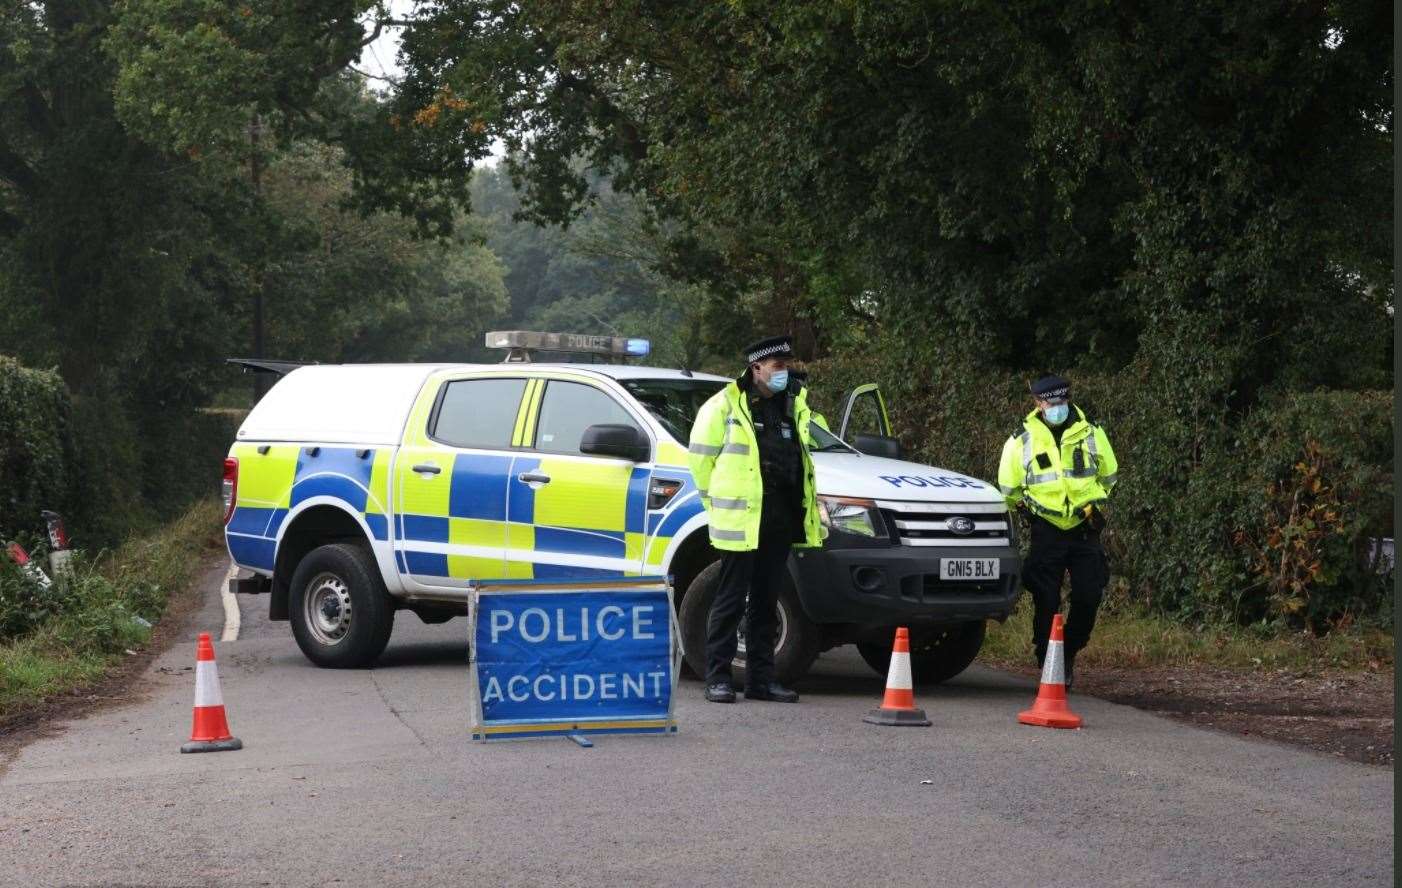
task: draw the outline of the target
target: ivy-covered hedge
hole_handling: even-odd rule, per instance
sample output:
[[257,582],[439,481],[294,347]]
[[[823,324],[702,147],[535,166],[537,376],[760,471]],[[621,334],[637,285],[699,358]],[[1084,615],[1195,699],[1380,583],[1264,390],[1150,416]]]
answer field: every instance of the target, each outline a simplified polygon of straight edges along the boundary
[[[1379,576],[1368,562],[1370,538],[1392,536],[1392,393],[1388,391],[1260,391],[1247,405],[1233,387],[1231,355],[1223,350],[1149,347],[1130,365],[1112,374],[1060,369],[1073,380],[1073,398],[1107,429],[1121,464],[1106,539],[1116,579],[1111,593],[1158,611],[1198,620],[1245,623],[1264,620],[1322,631],[1344,620],[1390,618],[1391,578]],[[1002,445],[1031,407],[1026,378],[987,366],[955,347],[913,343],[896,334],[810,366],[816,399],[833,419],[838,395],[858,382],[880,382],[908,457],[994,481]]]
[[217,492],[223,458],[235,433],[239,416],[221,412],[193,411],[164,412],[159,405],[125,402],[116,396],[72,397],[55,371],[26,368],[11,358],[0,354],[0,540],[42,532],[41,509],[60,511],[75,542],[88,547],[108,546],[180,513],[194,500]]
[[71,405],[64,384],[56,372],[25,368],[12,358],[0,354],[0,539],[37,523],[41,509],[59,508],[70,502],[70,441]]

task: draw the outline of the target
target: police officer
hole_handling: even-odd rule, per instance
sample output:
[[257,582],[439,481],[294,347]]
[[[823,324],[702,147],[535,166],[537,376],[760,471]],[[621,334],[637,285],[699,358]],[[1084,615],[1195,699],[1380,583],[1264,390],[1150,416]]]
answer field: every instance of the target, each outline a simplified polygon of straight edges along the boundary
[[790,336],[775,336],[746,347],[747,371],[713,396],[699,410],[689,441],[689,464],[707,514],[710,542],[722,555],[719,582],[709,616],[706,646],[706,700],[714,702],[735,703],[731,666],[737,647],[737,629],[743,611],[746,619],[746,698],[797,703],[798,694],[776,682],[774,656],[777,597],[792,546],[819,546],[820,525],[815,492],[809,425],[814,416],[807,403],[807,388],[789,372],[794,355]]
[[1101,509],[1116,481],[1117,461],[1105,431],[1070,400],[1070,383],[1058,375],[1040,377],[1029,387],[1036,407],[1004,445],[999,470],[999,486],[1010,507],[1025,508],[1030,514],[1030,550],[1023,568],[1023,581],[1034,603],[1033,640],[1039,665],[1044,661],[1053,616],[1060,608],[1063,577],[1070,571],[1070,607],[1065,629],[1065,679],[1068,690],[1072,685],[1075,656],[1088,642],[1108,577],[1108,566],[1099,535],[1105,520]]

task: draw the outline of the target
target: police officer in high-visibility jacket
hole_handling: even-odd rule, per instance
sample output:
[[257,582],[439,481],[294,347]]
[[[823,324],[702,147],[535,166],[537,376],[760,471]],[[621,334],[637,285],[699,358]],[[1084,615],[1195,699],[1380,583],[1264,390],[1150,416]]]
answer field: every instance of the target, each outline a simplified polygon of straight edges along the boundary
[[799,696],[776,681],[774,657],[777,597],[792,546],[820,546],[820,521],[816,502],[809,422],[815,418],[807,403],[807,389],[789,373],[793,356],[791,336],[778,336],[758,341],[746,349],[747,371],[702,405],[690,435],[689,463],[707,515],[710,541],[723,555],[720,575],[707,626],[705,693],[707,701],[734,703],[731,664],[737,649],[737,629],[743,611],[746,618],[746,698],[796,703]]
[[1055,375],[1037,379],[1030,387],[1036,407],[1004,445],[999,472],[999,486],[1010,507],[1024,507],[1030,514],[1030,550],[1023,568],[1023,579],[1034,603],[1033,640],[1039,665],[1044,661],[1053,616],[1060,609],[1063,578],[1070,571],[1070,607],[1065,629],[1065,678],[1068,689],[1072,685],[1075,656],[1088,642],[1108,577],[1108,566],[1099,533],[1104,525],[1102,507],[1116,481],[1117,461],[1105,431],[1070,400],[1070,382]]

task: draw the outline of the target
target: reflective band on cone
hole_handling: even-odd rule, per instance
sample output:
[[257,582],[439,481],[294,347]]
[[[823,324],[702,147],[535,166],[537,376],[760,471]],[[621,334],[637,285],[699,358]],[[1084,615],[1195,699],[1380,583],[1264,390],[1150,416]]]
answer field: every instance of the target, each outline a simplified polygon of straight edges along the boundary
[[922,710],[915,707],[914,701],[908,630],[903,626],[896,630],[882,707],[871,711],[862,721],[869,723],[890,726],[929,726],[931,722]]
[[1070,711],[1066,699],[1064,655],[1063,618],[1059,613],[1054,615],[1038,694],[1031,709],[1021,712],[1017,720],[1023,724],[1060,728],[1079,728],[1082,724],[1082,718]]
[[200,634],[197,649],[196,682],[191,737],[181,748],[182,753],[237,750],[242,748],[241,741],[231,735],[228,725],[211,637],[208,632]]

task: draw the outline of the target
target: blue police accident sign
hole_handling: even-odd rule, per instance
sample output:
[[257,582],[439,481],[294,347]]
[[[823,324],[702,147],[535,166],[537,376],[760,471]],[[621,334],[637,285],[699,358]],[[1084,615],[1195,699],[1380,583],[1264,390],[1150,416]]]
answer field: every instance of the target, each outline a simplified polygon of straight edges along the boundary
[[538,583],[483,587],[475,592],[472,625],[473,738],[485,740],[598,733],[674,733],[672,702],[678,661],[670,589],[666,584],[653,581],[576,589]]

